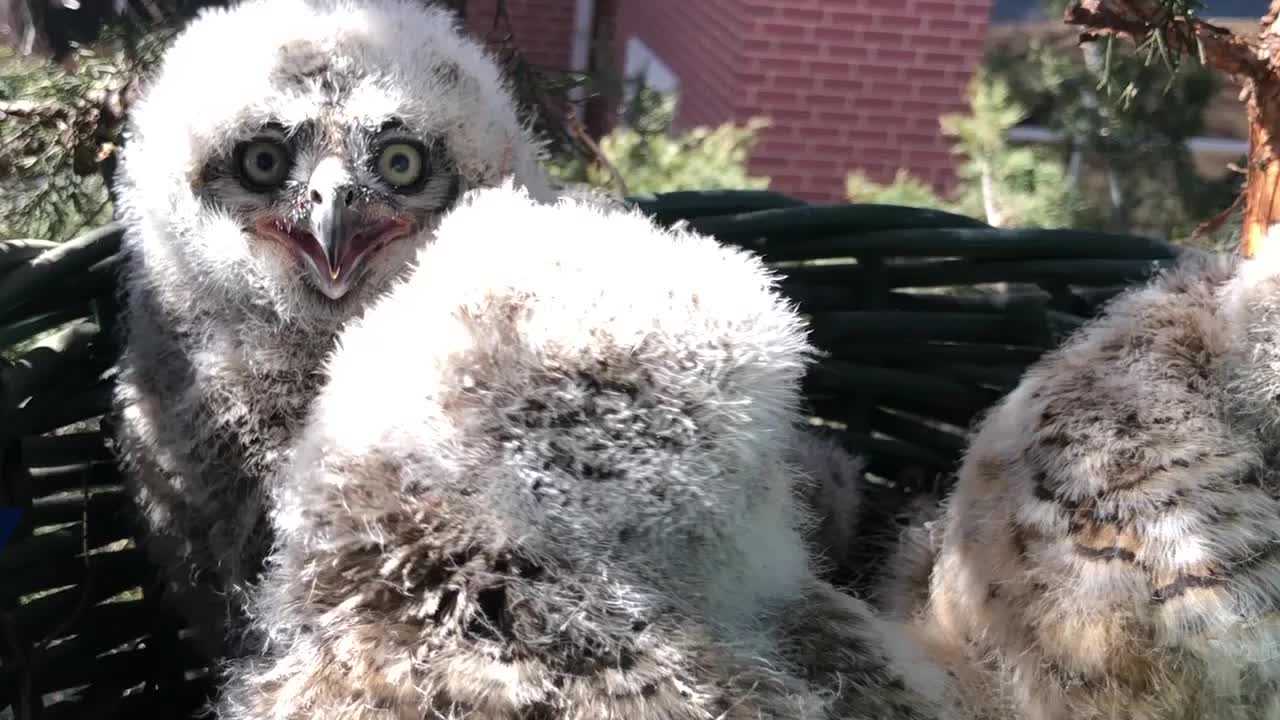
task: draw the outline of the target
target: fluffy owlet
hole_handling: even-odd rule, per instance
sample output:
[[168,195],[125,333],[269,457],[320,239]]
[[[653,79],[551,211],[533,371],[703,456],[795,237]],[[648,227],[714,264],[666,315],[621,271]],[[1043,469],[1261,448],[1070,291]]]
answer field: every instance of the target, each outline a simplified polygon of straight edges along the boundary
[[250,610],[268,637],[265,655],[237,663],[220,711],[223,720],[258,718],[531,720],[898,719],[937,717],[944,677],[915,655],[900,628],[875,618],[868,606],[815,579],[804,545],[793,462],[802,376],[809,354],[804,327],[757,258],[682,230],[662,231],[641,216],[569,201],[539,206],[521,192],[505,188],[479,191],[446,218],[410,278],[344,331],[292,462],[278,480],[271,518],[278,544]]
[[457,31],[448,12],[406,0],[261,0],[203,14],[176,40],[133,113],[121,171],[121,204],[127,225],[126,340],[117,395],[122,456],[150,528],[149,548],[170,573],[171,586],[210,652],[223,651],[224,622],[238,587],[255,573],[269,541],[262,507],[266,479],[279,466],[317,388],[317,373],[338,329],[407,271],[416,252],[433,236],[439,219],[470,188],[492,186],[511,176],[538,198],[551,194],[532,142],[494,63]]
[[1280,717],[1280,385],[1280,268],[1274,256],[1230,263],[1199,259],[1114,302],[1103,315],[1031,369],[1016,390],[992,411],[975,436],[937,534],[915,538],[936,553],[928,596],[918,619],[939,657],[965,676],[972,698],[996,717],[1054,720],[1130,718],[1136,720],[1257,720]]

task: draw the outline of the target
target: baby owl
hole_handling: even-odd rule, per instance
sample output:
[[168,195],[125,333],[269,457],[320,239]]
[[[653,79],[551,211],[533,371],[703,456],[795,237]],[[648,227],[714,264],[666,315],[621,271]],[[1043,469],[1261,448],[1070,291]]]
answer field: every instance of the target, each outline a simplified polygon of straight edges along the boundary
[[469,188],[492,186],[509,176],[539,199],[552,195],[538,153],[492,60],[456,30],[449,12],[407,0],[261,0],[202,14],[176,40],[132,115],[120,176],[122,216],[127,224],[125,288],[126,334],[117,397],[120,454],[149,526],[148,548],[169,573],[171,591],[197,627],[206,650],[224,652],[225,621],[241,585],[255,574],[270,539],[262,513],[266,480],[283,460],[317,386],[316,375],[336,333],[408,269],[416,252],[432,237],[439,219]]
[[1280,355],[1280,258],[1273,254],[1234,262],[1193,257],[1185,265],[1114,302],[1103,315],[1038,364],[978,428],[937,531],[912,533],[912,555],[929,546],[934,554],[927,600],[915,609],[918,628],[942,661],[965,680],[971,698],[994,716],[1037,720],[1114,719],[1155,720],[1256,720],[1280,718]]
[[566,199],[554,205],[534,203],[525,192],[508,187],[476,191],[445,219],[410,277],[344,330],[298,447],[273,488],[272,521],[277,544],[249,610],[268,638],[263,656],[237,660],[220,710],[223,720],[259,718],[532,720],[905,719],[937,717],[945,678],[913,653],[901,627],[876,619],[868,606],[815,579],[804,547],[792,452],[799,421],[799,382],[810,357],[803,325],[757,257],[682,230],[662,231],[642,216]]

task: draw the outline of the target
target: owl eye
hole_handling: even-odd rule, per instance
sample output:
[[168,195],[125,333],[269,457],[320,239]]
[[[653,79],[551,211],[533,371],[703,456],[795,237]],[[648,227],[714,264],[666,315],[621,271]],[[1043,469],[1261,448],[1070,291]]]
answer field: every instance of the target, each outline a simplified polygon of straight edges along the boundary
[[289,155],[287,149],[280,142],[273,140],[256,140],[245,144],[241,149],[239,166],[242,180],[250,187],[257,190],[270,189],[280,186],[286,178],[289,170]]
[[390,142],[380,149],[376,162],[376,168],[379,175],[394,188],[402,189],[412,186],[422,178],[426,169],[426,162],[421,148],[410,142]]

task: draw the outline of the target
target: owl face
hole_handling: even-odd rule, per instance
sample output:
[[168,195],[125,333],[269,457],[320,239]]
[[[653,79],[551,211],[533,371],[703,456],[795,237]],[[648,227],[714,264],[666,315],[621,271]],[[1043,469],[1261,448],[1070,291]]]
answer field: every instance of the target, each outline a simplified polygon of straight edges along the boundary
[[409,126],[400,116],[360,118],[349,123],[318,117],[291,124],[275,119],[250,128],[205,161],[194,194],[207,207],[216,208],[238,219],[246,240],[263,261],[294,271],[304,286],[338,303],[372,270],[376,278],[404,264],[403,253],[383,253],[393,243],[417,248],[424,234],[457,199],[465,183],[449,149],[447,134]]
[[447,12],[400,0],[355,3],[318,0],[261,0],[200,16],[174,44],[135,112],[122,162],[122,204],[137,246],[155,271],[195,287],[197,295],[266,306],[293,318],[347,316],[407,270],[420,247],[430,240],[439,219],[467,189],[495,185],[510,176],[537,196],[549,192],[536,147],[521,124],[498,70],[480,48],[457,32]]

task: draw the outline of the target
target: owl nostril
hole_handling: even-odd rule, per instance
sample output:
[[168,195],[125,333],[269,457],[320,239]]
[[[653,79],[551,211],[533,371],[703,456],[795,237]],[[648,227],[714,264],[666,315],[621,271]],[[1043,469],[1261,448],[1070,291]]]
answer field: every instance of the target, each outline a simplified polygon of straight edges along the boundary
[[313,203],[318,204],[323,203],[323,198],[321,194],[316,190],[312,190],[310,194],[310,199]]

